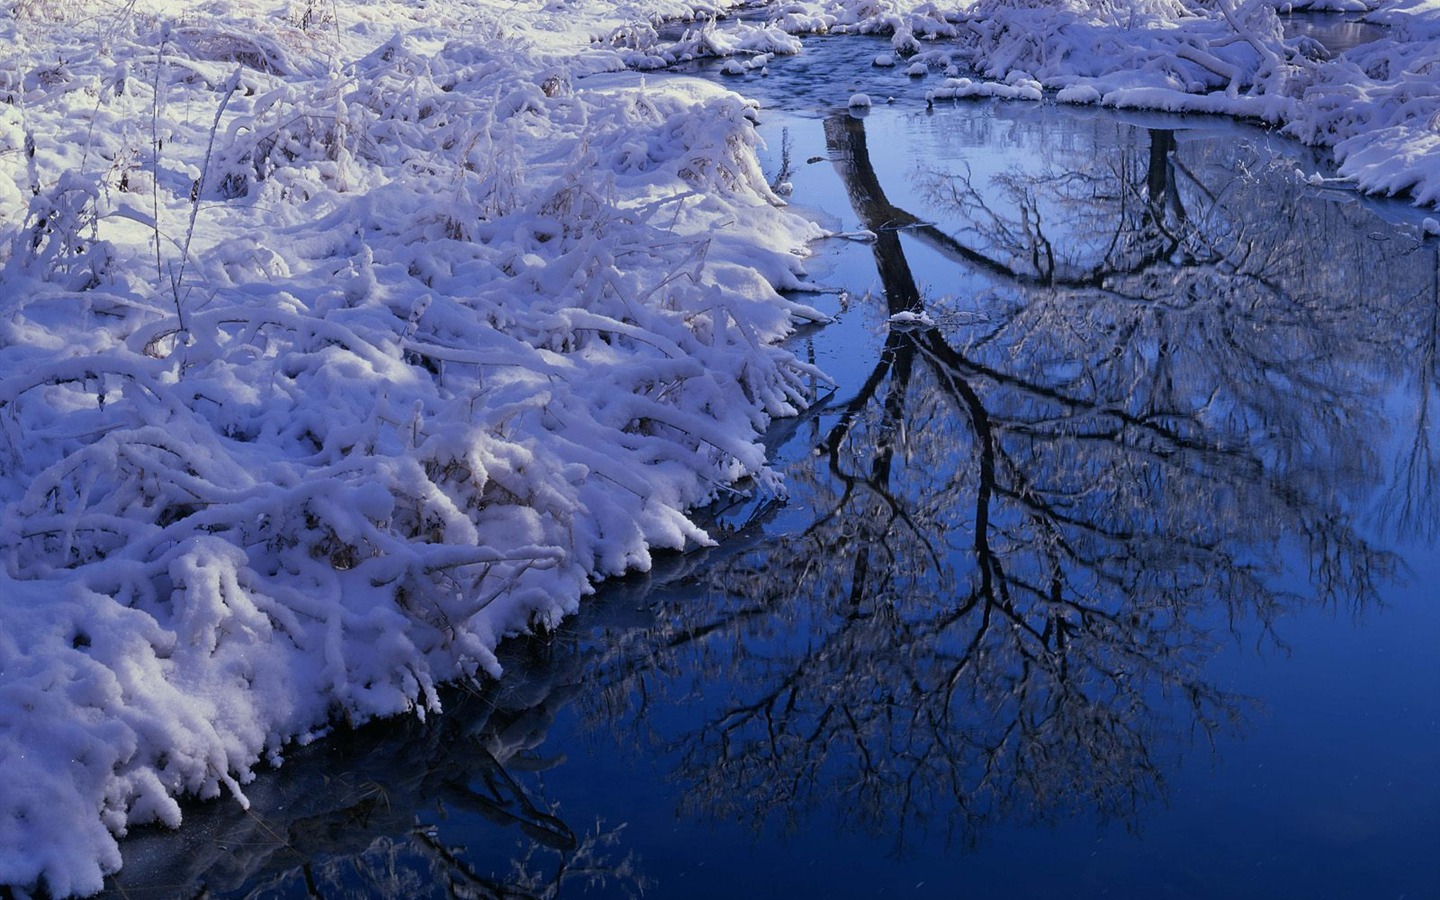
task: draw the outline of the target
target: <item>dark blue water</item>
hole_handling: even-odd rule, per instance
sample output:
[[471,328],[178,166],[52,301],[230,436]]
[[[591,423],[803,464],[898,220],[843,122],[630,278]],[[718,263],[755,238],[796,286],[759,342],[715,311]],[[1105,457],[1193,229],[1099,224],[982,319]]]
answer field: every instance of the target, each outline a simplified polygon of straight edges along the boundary
[[1261,133],[1202,118],[1128,117],[1035,105],[949,104],[929,112],[912,96],[857,120],[838,108],[853,85],[815,87],[787,104],[784,60],[765,79],[765,169],[835,230],[872,236],[817,245],[812,302],[837,318],[792,345],[833,376],[805,417],[777,425],[771,444],[790,494],[740,493],[704,512],[717,548],[660,560],[654,572],[609,587],[556,635],[508,646],[504,682],[454,691],[440,721],[385,723],[302,750],[250,788],[251,812],[216,804],[189,811],[181,833],[132,839],[116,896],[226,896],[735,897],[739,896],[1440,898],[1440,376],[1440,243],[1421,240],[1414,212],[1305,185],[1326,162]]

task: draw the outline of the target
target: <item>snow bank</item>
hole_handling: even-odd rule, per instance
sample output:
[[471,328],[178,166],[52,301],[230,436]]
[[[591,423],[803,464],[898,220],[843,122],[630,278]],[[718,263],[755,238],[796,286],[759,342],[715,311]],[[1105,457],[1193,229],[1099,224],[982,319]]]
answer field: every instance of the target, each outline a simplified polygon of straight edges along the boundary
[[568,59],[587,72],[606,64],[536,21],[514,24],[478,5],[473,22],[403,21],[400,7],[338,8],[340,23],[307,5],[286,20],[229,6],[175,23],[139,10],[106,22],[58,20],[51,9],[0,18],[8,52],[0,81],[0,467],[0,839],[0,884],[86,894],[121,863],[114,837],[138,822],[180,823],[179,794],[242,796],[256,765],[336,720],[435,710],[438,682],[499,671],[492,649],[503,635],[555,624],[599,578],[648,565],[652,550],[707,542],[685,512],[747,474],[767,478],[758,434],[771,417],[794,412],[809,370],[774,344],[811,311],[781,299],[814,226],[782,210],[755,163],[751,109],[737,97],[707,85],[576,84]]
[[1286,119],[1286,130],[1305,141],[1334,147],[1342,176],[1353,180],[1362,190],[1386,194],[1408,194],[1420,205],[1440,206],[1440,0],[1398,0],[1380,8],[1368,18],[1389,26],[1391,37],[1355,48],[1344,56],[1321,64],[1299,102],[1301,112]]
[[[793,0],[774,16],[776,25],[798,33],[889,33],[896,51],[937,70],[958,72],[962,64],[980,79],[956,79],[930,92],[931,99],[990,96],[1036,100],[1051,94],[1063,102],[1240,116],[1265,121],[1308,143],[1333,148],[1342,175],[1363,191],[1408,196],[1420,205],[1440,205],[1440,0],[1387,0],[1366,17],[1389,28],[1388,36],[1333,58],[1311,39],[1286,37],[1275,9],[1293,6],[1273,0],[959,0],[951,4],[921,0]],[[1292,5],[1363,10],[1366,4],[1347,2]]]

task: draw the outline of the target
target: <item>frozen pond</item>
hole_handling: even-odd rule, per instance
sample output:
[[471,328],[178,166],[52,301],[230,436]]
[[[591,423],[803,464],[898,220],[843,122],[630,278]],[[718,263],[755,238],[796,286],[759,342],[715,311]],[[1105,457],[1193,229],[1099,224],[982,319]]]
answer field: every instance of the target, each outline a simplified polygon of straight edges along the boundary
[[[825,53],[874,56],[883,43],[835,38],[735,85],[764,100],[765,170],[842,237],[818,245],[813,303],[838,321],[795,339],[795,349],[833,377],[807,416],[777,425],[772,444],[790,496],[736,495],[707,512],[717,549],[664,559],[651,575],[608,587],[557,635],[507,647],[507,677],[496,690],[454,693],[440,721],[386,723],[294,752],[286,766],[249,787],[250,812],[222,803],[187,811],[184,830],[130,839],[115,896],[273,896],[684,897],[1426,897],[1440,892],[1440,596],[1440,286],[1440,241],[1421,239],[1413,212],[1324,187],[1325,162],[1263,132],[1204,118],[1131,116],[1026,104],[923,105],[924,82],[887,69],[860,85],[824,79]],[[881,104],[861,119],[836,106],[859,89]]]

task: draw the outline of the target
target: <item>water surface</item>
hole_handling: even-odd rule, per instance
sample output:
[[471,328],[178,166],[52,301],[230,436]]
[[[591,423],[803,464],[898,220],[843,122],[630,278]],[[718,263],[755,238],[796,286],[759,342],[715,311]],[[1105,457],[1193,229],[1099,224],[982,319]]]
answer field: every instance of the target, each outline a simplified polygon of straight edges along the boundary
[[1383,38],[1389,29],[1385,26],[1365,21],[1354,13],[1305,11],[1282,15],[1281,20],[1287,37],[1305,37],[1316,41],[1331,54],[1339,55],[1360,46]]

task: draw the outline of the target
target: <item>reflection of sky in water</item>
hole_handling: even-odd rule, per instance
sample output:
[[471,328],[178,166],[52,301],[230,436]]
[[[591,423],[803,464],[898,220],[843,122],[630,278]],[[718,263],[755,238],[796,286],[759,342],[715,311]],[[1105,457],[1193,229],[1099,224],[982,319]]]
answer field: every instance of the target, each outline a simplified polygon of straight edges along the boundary
[[[975,468],[975,441],[959,404],[946,405],[942,350],[1008,439],[1030,426],[1035,439],[1004,446],[1038,490],[1063,482],[1067,464],[1108,473],[1105,440],[1064,443],[1041,431],[1058,421],[1113,422],[1083,403],[1060,404],[1046,417],[1046,391],[1128,402],[1105,391],[1122,362],[1136,379],[1168,359],[1177,404],[1221,379],[1197,432],[1266,462],[1267,470],[1220,466],[1207,447],[1173,451],[1193,468],[1157,466],[1136,495],[1166,499],[1153,528],[1161,539],[1197,529],[1211,539],[1197,559],[1264,566],[1255,594],[1291,593],[1268,638],[1251,613],[1254,596],[1231,596],[1232,607],[1194,605],[1145,647],[1174,654],[1175,672],[1132,659],[1142,716],[1098,706],[1141,737],[1114,748],[1154,752],[1090,774],[1136,790],[1134,813],[1099,824],[1082,785],[1046,782],[1044,764],[1064,775],[1084,748],[1036,741],[1038,776],[1018,780],[1009,755],[981,786],[971,757],[955,761],[978,806],[973,830],[954,826],[933,765],[911,787],[932,819],[906,827],[903,854],[892,856],[899,832],[853,783],[859,753],[844,741],[894,698],[892,725],[870,733],[901,769],[929,748],[913,714],[940,714],[895,679],[909,665],[920,683],[932,658],[902,655],[864,629],[884,611],[861,597],[847,626],[844,597],[790,597],[791,587],[828,582],[796,560],[829,536],[809,502],[836,511],[834,545],[815,565],[849,574],[886,507],[849,501],[814,448],[836,431],[839,408],[782,427],[791,437],[778,451],[793,486],[789,507],[738,502],[716,531],[759,517],[708,556],[662,560],[652,590],[608,589],[551,646],[515,651],[507,683],[432,731],[412,727],[364,752],[303,754],[279,773],[273,804],[239,820],[294,835],[339,834],[324,846],[341,883],[400,896],[438,895],[459,870],[504,881],[529,832],[557,846],[553,811],[576,836],[625,824],[613,846],[570,862],[564,896],[580,896],[587,864],[610,875],[587,896],[623,896],[634,881],[613,872],[631,852],[650,896],[1294,897],[1435,896],[1440,884],[1440,665],[1440,556],[1432,539],[1395,546],[1415,575],[1403,586],[1379,579],[1383,607],[1317,606],[1300,523],[1320,534],[1389,541],[1372,509],[1413,433],[1418,378],[1436,398],[1434,359],[1423,354],[1436,242],[1416,248],[1408,211],[1387,225],[1354,200],[1320,201],[1291,174],[1314,160],[1269,165],[1255,131],[1201,119],[1125,118],[1176,131],[1185,210],[1227,249],[1252,248],[1207,272],[1156,262],[1158,285],[1126,276],[1095,293],[1050,291],[954,263],[954,251],[910,228],[898,242],[939,331],[887,346],[895,361],[836,456],[848,476],[883,479],[906,504],[946,497],[935,485]],[[1013,224],[1019,207],[994,179],[1006,172],[1086,171],[1138,177],[1143,186],[1151,136],[1107,113],[981,103],[929,114],[879,108],[864,121],[870,155],[887,202],[983,254],[1004,255],[1003,229],[974,229],[924,189],[924,171],[968,171],[996,221]],[[816,282],[846,289],[813,298],[839,321],[795,345],[838,380],[833,404],[863,393],[886,343],[884,292],[868,242],[824,241],[811,267]],[[937,592],[913,542],[894,548],[903,565],[868,582],[892,591],[906,638],[942,654],[963,654],[966,629],[926,642],[913,637],[931,606],[972,589],[974,479],[958,486],[953,504],[906,508],[925,534],[942,533],[951,585]],[[765,115],[766,172],[776,172],[788,122],[796,202],[815,204],[845,232],[866,225],[848,198],[819,120]],[[1130,197],[1123,254],[1099,238],[1114,192],[1067,206],[1030,183],[1046,235],[1081,268],[1139,255],[1158,238]],[[1039,717],[1046,704],[1014,697],[1016,643],[1000,637],[976,682],[994,687],[993,706],[969,700],[954,707],[951,732],[987,739],[1003,734],[1007,710]],[[774,767],[714,766],[726,750],[715,726],[725,708],[778,688],[780,701],[733,734],[761,761],[781,747]],[[1020,541],[1037,517],[998,490],[992,505],[1007,578],[1031,575],[1038,551]],[[1236,695],[1237,722],[1205,732],[1155,679]],[[1102,669],[1135,637],[1122,626],[1073,662],[1094,697],[1107,697]],[[1121,341],[1115,364],[1089,358],[1109,338],[1098,324],[1138,305],[1134,359]],[[1212,337],[1212,324],[1226,325],[1235,360],[1202,359],[1192,344],[1161,350],[1164,335]],[[477,896],[546,896],[557,858],[539,851],[525,867],[541,875],[527,893],[502,893],[483,879],[461,879]],[[1132,526],[1144,516],[1077,502],[1056,533],[1083,542],[1086,514]],[[1257,258],[1314,271],[1323,289],[1242,276]],[[306,896],[298,861],[277,850],[272,894]],[[1172,283],[1195,291],[1194,303],[1156,324],[1149,312]],[[906,417],[886,423],[885,387],[909,378]],[[284,810],[338,796],[342,787],[361,799],[309,817]],[[1137,580],[1169,572],[1183,551],[1161,547]],[[792,739],[798,723],[827,736],[829,756]],[[354,874],[375,857],[402,872],[387,881]],[[1229,307],[1194,285],[1235,289]],[[1196,182],[1235,204],[1201,202]],[[1390,392],[1388,401],[1357,392],[1372,382]],[[1213,648],[1175,648],[1208,632]],[[1293,507],[1267,511],[1261,503],[1295,496]],[[510,774],[476,759],[486,746]],[[870,437],[892,441],[893,454],[875,453]],[[1298,246],[1274,246],[1276,233],[1300,236]],[[1072,589],[1106,589],[1077,573]],[[786,680],[812,691],[791,702]],[[829,698],[833,711],[796,714]],[[767,799],[786,795],[797,803],[768,809]],[[1199,522],[1209,510],[1238,521]],[[1267,319],[1234,311],[1240,299]],[[186,826],[204,842],[204,819]]]

